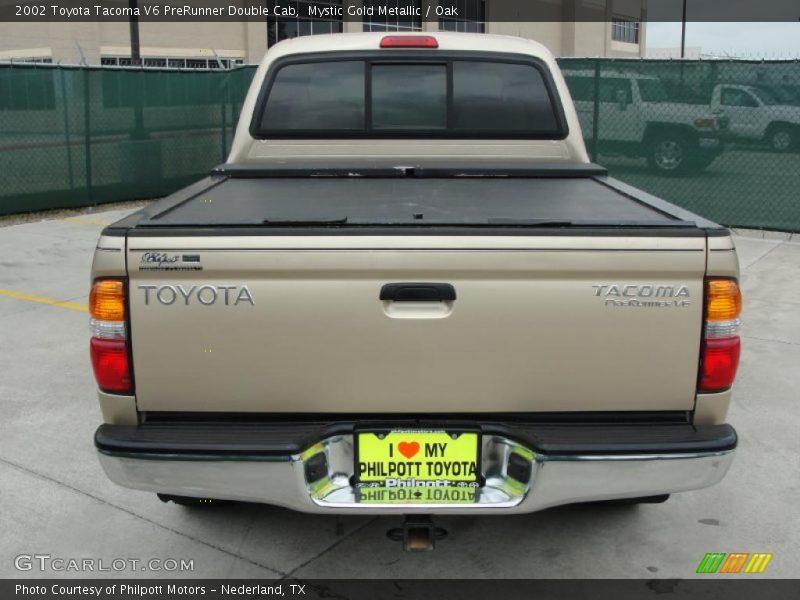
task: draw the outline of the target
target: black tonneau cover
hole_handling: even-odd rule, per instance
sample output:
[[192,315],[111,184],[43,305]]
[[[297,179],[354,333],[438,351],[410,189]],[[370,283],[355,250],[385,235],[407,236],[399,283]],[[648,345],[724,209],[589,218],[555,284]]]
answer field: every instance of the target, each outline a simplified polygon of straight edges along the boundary
[[250,171],[247,177],[223,175],[203,192],[142,222],[140,226],[277,226],[306,224],[340,226],[347,225],[518,225],[628,224],[666,226],[675,224],[675,218],[622,194],[593,177],[550,177],[497,175],[464,171],[452,174],[427,172],[397,175],[393,173],[324,173],[300,177],[285,173],[264,177]]
[[571,231],[589,228],[656,230],[672,230],[681,235],[701,234],[700,229],[716,229],[720,226],[607,177],[602,166],[573,164],[504,169],[402,167],[359,169],[333,168],[267,168],[221,165],[207,178],[176,193],[111,226],[105,233],[113,234],[124,229],[135,235],[155,235],[168,229],[177,233],[245,230],[286,234],[309,230],[345,233],[368,231],[422,233],[444,232],[522,230]]

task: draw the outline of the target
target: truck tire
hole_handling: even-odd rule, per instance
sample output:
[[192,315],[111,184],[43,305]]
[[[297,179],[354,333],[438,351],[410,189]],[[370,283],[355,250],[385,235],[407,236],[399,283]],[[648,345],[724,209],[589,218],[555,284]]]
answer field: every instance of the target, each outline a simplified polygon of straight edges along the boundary
[[656,134],[644,142],[648,146],[646,155],[649,167],[660,175],[682,175],[690,169],[696,154],[694,145],[688,137],[679,133],[664,132]]
[[158,493],[157,496],[163,502],[167,503],[172,502],[179,506],[192,507],[213,507],[226,505],[231,503],[231,501],[206,498],[197,498],[164,494]]
[[788,126],[784,125],[777,125],[770,128],[767,134],[767,141],[771,149],[776,152],[787,152],[793,149],[797,142],[797,132]]

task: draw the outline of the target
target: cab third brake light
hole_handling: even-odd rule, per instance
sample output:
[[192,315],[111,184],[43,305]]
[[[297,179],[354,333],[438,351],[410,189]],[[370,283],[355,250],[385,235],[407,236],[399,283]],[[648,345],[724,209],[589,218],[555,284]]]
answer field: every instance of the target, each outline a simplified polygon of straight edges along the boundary
[[402,36],[386,36],[381,39],[380,48],[438,48],[438,42],[435,37],[423,35],[406,35]]

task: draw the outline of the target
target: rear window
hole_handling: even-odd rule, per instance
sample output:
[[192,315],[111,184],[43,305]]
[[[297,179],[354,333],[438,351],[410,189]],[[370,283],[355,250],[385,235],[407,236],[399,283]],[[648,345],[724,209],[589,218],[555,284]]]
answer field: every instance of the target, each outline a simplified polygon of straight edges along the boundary
[[453,127],[457,130],[511,132],[519,130],[556,133],[559,129],[555,110],[542,74],[536,67],[530,64],[516,64],[489,62],[477,62],[455,61],[453,65]]
[[410,129],[441,130],[446,127],[447,111],[446,103],[447,95],[447,70],[445,65],[401,65],[374,65],[371,70],[372,80],[372,128],[377,129]]
[[250,131],[257,138],[280,137],[425,137],[436,138],[459,137],[495,138],[499,137],[561,139],[566,136],[566,125],[546,70],[537,62],[440,58],[428,60],[398,61],[351,59],[280,63],[267,81]]
[[359,130],[363,128],[365,113],[364,82],[364,63],[354,62],[325,63],[323,70],[315,63],[287,65],[277,73],[266,104],[262,126],[272,130],[287,131],[302,129],[325,129],[333,131]]

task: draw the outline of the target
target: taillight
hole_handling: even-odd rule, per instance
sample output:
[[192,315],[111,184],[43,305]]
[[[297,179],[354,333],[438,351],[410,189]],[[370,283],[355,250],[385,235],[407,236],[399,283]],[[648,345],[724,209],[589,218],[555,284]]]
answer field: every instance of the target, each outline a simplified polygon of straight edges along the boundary
[[93,369],[98,386],[102,391],[123,394],[133,393],[133,384],[130,365],[130,351],[126,320],[126,287],[123,279],[98,279],[92,286],[89,303],[92,337],[90,343],[90,351]]
[[701,351],[702,360],[698,391],[704,393],[724,391],[732,386],[738,366],[740,355],[740,339],[738,335],[742,303],[740,290],[736,280],[724,278],[713,278],[706,281],[705,316],[705,323],[703,345]]
[[402,36],[386,36],[381,39],[380,48],[438,48],[438,42],[436,38],[432,36],[422,35],[404,35]]
[[132,389],[132,382],[130,373],[127,344],[125,339],[104,339],[92,336],[90,343],[91,359],[96,380],[99,388],[104,391],[118,393],[130,393]]

